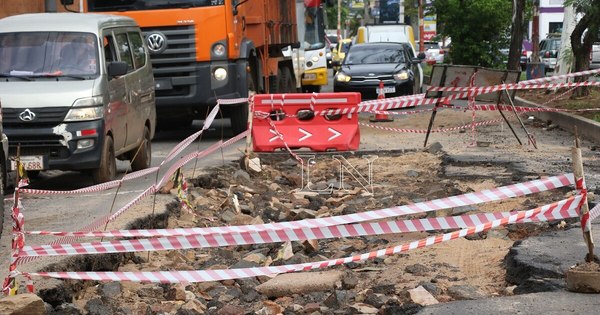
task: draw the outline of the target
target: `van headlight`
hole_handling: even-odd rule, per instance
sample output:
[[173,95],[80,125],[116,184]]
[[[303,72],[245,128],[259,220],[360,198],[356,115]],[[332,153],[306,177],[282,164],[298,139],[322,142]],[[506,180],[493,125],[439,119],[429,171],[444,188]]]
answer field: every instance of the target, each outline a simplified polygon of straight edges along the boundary
[[102,96],[95,96],[97,97],[85,98],[79,99],[75,101],[72,107],[67,114],[64,120],[65,122],[74,121],[79,121],[94,120],[103,118],[104,112],[104,100]]
[[104,109],[103,106],[97,106],[93,107],[72,108],[65,117],[65,122],[95,120],[103,118]]
[[407,71],[401,71],[401,72],[394,74],[394,78],[398,80],[407,80],[409,77],[409,75]]
[[225,80],[227,77],[227,72],[224,68],[220,67],[219,67],[214,70],[214,76],[216,80],[221,81]]
[[349,82],[351,80],[351,76],[344,74],[346,73],[340,72],[336,75],[336,80],[339,82]]

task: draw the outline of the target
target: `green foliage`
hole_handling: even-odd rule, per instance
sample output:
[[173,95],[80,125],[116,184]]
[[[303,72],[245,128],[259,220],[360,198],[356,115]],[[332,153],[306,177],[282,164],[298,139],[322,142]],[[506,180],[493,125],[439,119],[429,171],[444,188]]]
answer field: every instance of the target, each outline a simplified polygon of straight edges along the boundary
[[[335,6],[330,6],[326,7],[325,12],[326,10],[326,15],[328,28],[333,29],[337,29],[337,1]],[[345,27],[345,22],[349,17],[350,9],[346,6],[342,6],[341,15],[341,24],[342,31]]]
[[475,65],[487,67],[496,67],[502,65],[502,55],[498,50],[508,46],[508,37],[511,21],[512,3],[508,0],[434,0],[433,5],[437,15],[438,25],[443,24],[439,28],[442,35],[451,37],[452,43],[450,58],[454,64]]

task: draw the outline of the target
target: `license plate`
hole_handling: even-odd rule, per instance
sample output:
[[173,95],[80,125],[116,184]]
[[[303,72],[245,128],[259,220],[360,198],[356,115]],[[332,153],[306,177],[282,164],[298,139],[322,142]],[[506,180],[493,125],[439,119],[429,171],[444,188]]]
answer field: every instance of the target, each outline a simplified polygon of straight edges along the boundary
[[[26,170],[44,170],[45,166],[44,164],[44,160],[43,156],[21,156],[20,158],[21,162]],[[16,170],[16,161],[11,160],[11,170]]]
[[[383,93],[385,94],[390,93],[395,93],[396,91],[395,87],[384,87],[383,89]],[[376,93],[380,94],[380,88],[376,88]]]
[[304,74],[304,79],[307,80],[315,80],[317,79],[317,75],[315,74]]

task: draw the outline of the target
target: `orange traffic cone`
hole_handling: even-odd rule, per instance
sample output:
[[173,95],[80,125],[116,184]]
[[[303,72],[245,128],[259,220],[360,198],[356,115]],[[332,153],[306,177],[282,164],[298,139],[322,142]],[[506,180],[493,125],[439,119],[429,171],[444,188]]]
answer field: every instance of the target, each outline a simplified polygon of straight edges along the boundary
[[[389,116],[389,115],[381,113],[376,113],[375,116],[371,116],[370,118],[370,122],[390,122],[394,120]],[[378,99],[385,99],[384,86],[383,81],[380,81],[379,86],[379,92],[377,100]]]

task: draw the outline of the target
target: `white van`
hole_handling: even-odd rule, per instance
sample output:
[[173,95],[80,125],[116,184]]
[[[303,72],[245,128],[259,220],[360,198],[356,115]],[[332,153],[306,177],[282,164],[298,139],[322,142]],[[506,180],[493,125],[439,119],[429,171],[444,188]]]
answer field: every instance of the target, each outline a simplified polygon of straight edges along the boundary
[[9,140],[9,157],[15,156],[19,147],[21,162],[34,174],[43,170],[76,170],[91,173],[96,184],[116,178],[116,158],[131,160],[132,169],[137,170],[149,167],[151,160],[151,140],[154,135],[156,117],[154,83],[149,56],[140,29],[134,20],[126,17],[95,14],[71,13],[43,13],[12,16],[0,20],[0,98],[4,123],[4,130]]

